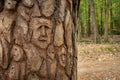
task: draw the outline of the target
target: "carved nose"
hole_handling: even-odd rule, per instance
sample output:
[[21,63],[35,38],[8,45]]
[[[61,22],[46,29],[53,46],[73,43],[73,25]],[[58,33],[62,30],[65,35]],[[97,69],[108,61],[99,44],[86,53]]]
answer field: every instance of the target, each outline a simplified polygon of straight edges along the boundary
[[42,27],[41,30],[42,28],[41,32],[42,36],[45,36],[45,27],[43,25]]

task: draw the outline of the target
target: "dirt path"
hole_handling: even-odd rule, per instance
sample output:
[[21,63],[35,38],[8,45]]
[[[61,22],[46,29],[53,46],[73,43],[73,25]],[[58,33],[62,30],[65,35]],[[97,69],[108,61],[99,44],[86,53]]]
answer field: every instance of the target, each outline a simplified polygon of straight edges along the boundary
[[[90,45],[86,44],[82,44],[78,45],[78,67],[77,65],[78,69],[78,80],[120,80],[120,50],[119,52],[120,46],[118,45],[112,45],[114,44],[108,45],[100,45],[88,44]],[[99,48],[103,50],[99,51],[98,50]],[[117,49],[113,51],[112,50],[112,49]],[[109,50],[106,49],[108,48]],[[86,52],[87,50],[87,54]],[[111,46],[113,47],[110,47]]]

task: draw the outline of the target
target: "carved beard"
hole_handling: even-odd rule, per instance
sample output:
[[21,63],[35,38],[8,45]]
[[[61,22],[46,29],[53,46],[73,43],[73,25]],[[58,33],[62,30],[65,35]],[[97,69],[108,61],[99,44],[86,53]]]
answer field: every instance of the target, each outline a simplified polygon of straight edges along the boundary
[[37,44],[35,45],[37,45],[41,48],[46,49],[48,45],[48,44],[47,40],[37,40]]
[[34,44],[40,48],[45,49],[46,49],[51,42],[51,38],[48,38],[47,36],[45,37],[39,37],[38,39],[34,39],[32,40]]

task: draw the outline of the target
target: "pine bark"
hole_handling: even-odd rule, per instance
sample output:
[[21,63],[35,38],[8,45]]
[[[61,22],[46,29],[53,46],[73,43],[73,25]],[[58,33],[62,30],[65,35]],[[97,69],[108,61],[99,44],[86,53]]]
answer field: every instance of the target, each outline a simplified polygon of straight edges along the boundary
[[76,42],[77,20],[80,0],[7,0],[0,2],[0,79],[1,80],[77,80],[77,59]]

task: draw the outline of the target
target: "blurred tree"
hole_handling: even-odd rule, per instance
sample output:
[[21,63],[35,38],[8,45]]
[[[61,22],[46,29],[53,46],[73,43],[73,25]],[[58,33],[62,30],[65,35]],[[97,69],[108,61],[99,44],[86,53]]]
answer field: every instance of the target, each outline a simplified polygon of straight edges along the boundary
[[105,9],[106,10],[105,15],[105,21],[104,28],[105,26],[104,39],[106,41],[108,41],[108,36],[109,24],[109,10],[110,0],[106,0]]
[[96,20],[95,9],[94,4],[94,0],[90,0],[90,7],[92,20],[92,23],[94,35],[94,42],[97,43],[98,33],[98,29]]

